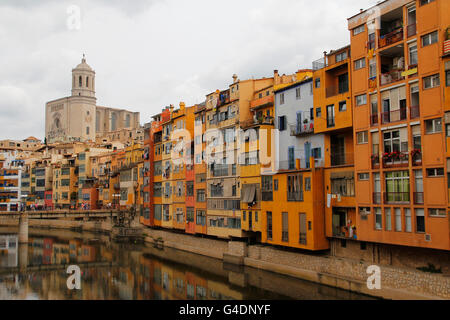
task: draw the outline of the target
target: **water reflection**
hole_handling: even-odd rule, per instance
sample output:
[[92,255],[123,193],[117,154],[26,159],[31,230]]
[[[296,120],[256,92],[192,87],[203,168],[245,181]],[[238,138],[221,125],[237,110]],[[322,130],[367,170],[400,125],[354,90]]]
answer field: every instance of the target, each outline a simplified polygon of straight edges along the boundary
[[[58,300],[72,299],[95,300],[187,300],[298,299],[366,299],[368,297],[258,270],[223,266],[221,261],[174,250],[167,248],[163,250],[152,247],[139,247],[114,243],[106,236],[80,234],[67,231],[30,231],[29,244],[23,246],[18,244],[17,235],[13,233],[0,235],[0,299],[29,299]],[[67,290],[67,267],[72,264],[79,265],[82,271],[82,290],[74,291]]]

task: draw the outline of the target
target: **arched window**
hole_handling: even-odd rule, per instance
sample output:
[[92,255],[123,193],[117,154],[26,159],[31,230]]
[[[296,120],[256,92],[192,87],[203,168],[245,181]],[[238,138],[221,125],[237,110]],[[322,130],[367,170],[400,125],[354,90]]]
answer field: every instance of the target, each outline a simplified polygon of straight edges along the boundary
[[127,114],[126,117],[125,127],[127,128],[131,127],[130,126],[131,119],[129,114]]
[[82,76],[79,76],[79,86],[81,89],[82,85]]
[[111,131],[116,131],[117,125],[117,118],[116,113],[112,113],[111,120]]
[[86,77],[86,86],[88,89],[89,85],[89,77]]

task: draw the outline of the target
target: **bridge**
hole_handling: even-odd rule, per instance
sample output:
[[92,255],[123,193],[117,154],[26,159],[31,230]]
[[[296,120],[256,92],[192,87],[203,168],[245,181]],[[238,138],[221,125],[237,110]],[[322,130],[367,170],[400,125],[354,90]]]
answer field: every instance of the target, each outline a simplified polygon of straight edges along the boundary
[[24,216],[27,216],[28,219],[84,219],[107,218],[115,218],[119,215],[120,211],[104,210],[91,210],[87,211],[81,210],[74,211],[76,210],[62,210],[58,211],[37,211],[15,212],[0,212],[0,218],[19,219]]

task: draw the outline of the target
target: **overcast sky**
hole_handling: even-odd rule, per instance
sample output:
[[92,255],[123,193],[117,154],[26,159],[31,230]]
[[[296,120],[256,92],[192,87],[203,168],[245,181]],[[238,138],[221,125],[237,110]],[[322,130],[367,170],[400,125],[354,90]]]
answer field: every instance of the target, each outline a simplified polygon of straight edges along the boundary
[[[23,139],[31,135],[43,139],[45,134],[45,102],[70,95],[71,85],[71,70],[80,62],[82,54],[86,52],[87,61],[96,72],[96,93],[98,105],[127,109],[141,112],[141,123],[147,122],[165,106],[183,101],[190,105],[204,101],[205,95],[217,89],[224,89],[231,83],[234,72],[242,80],[254,77],[271,77],[275,68],[282,73],[292,73],[301,68],[311,68],[311,62],[321,57],[324,51],[341,47],[349,43],[349,33],[347,29],[347,18],[375,4],[375,0],[244,0],[134,0],[130,1],[120,0],[0,0],[0,139]],[[81,20],[78,30],[76,11],[70,10],[72,4],[80,8]]]

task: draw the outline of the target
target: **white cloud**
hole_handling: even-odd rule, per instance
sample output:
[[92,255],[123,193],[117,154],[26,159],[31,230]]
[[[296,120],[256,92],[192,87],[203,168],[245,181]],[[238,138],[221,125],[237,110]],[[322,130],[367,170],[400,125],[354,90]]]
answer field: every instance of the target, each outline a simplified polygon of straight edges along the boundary
[[[209,92],[229,86],[235,72],[242,79],[254,77],[271,76],[274,69],[279,69],[281,73],[291,73],[300,68],[310,68],[312,61],[320,57],[324,51],[348,44],[349,38],[346,18],[373,4],[375,0],[324,0],[317,2],[302,0],[231,0],[227,1],[207,0],[136,0],[129,2],[118,0],[81,0],[65,1],[3,0],[0,5],[0,45],[2,49],[0,63],[2,74],[0,81],[0,138],[25,138],[31,135],[44,138],[44,108],[47,101],[69,95],[71,88],[71,69],[79,63],[82,53],[86,53],[88,62],[97,72],[96,84],[98,103],[102,105],[127,108],[141,112],[141,122],[145,122],[167,105],[185,101],[188,105],[200,102]],[[67,7],[72,4],[79,5],[81,12],[81,30],[73,31],[67,29]]]

